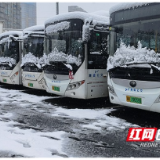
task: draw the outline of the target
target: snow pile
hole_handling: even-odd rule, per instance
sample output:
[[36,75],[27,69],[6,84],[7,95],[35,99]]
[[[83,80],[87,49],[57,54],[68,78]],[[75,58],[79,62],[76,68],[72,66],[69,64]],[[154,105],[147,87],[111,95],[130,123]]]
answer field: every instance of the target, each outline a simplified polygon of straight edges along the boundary
[[44,25],[34,25],[36,26],[32,26],[24,29],[23,32],[30,31],[39,31],[44,30]]
[[65,64],[64,62],[64,64],[69,70],[73,70],[72,66],[69,64]]
[[87,42],[90,38],[90,32],[89,27],[89,23],[85,24],[87,25],[83,25],[83,31],[82,36],[82,40]]
[[78,57],[72,56],[73,55],[68,55],[67,58],[67,63],[69,63],[73,64],[74,63],[78,66],[80,66],[81,62],[82,64],[81,57],[79,54]]
[[13,38],[15,40],[13,41],[18,41],[19,39],[19,37],[14,37],[13,35],[9,35],[8,37],[3,38],[0,40],[0,44],[7,43],[8,43],[8,49],[9,47],[9,46],[12,41]]
[[70,22],[64,21],[65,22],[61,22],[53,25],[48,25],[50,26],[46,27],[46,33],[48,34],[59,31],[66,30],[70,27]]
[[[66,133],[64,131],[46,132],[36,132],[32,129],[27,129],[25,130],[18,127],[13,127],[20,124],[16,123],[18,122],[11,121],[7,122],[2,122],[3,117],[6,118],[8,118],[7,114],[3,116],[0,116],[0,126],[1,124],[0,133],[0,140],[2,145],[0,146],[0,150],[3,151],[8,151],[18,154],[16,155],[20,155],[28,157],[62,157],[57,155],[52,155],[53,150],[54,151],[57,151],[57,153],[65,155],[65,154],[62,150],[63,135]],[[54,137],[55,139],[50,140],[48,137]]]
[[27,55],[26,53],[24,57],[22,57],[22,62],[21,66],[22,66],[26,63],[31,62],[29,63],[33,63],[39,68],[41,68],[38,63],[37,63],[39,58],[34,56],[30,51]]
[[[48,55],[48,63],[51,61],[59,61],[63,62],[61,61],[72,64],[74,63],[78,66],[82,63],[81,58],[81,57],[79,54],[78,57],[72,56],[73,55],[68,55],[60,51],[60,53],[56,47],[55,47],[51,53],[49,54]],[[66,67],[70,68],[71,67],[67,65]]]
[[109,17],[109,11],[101,10],[99,11],[91,12],[90,14],[98,15],[103,16]]
[[149,3],[153,3],[151,2],[144,2],[138,3],[140,2],[135,2],[133,3],[120,3],[110,8],[110,10],[109,11],[111,15],[114,11],[115,12],[121,10],[129,9],[133,9],[144,5],[148,5]]
[[[63,101],[62,97],[45,96],[41,96],[30,94],[24,93],[23,91],[0,88],[0,107],[1,111],[0,118],[0,141],[2,145],[0,145],[0,151],[8,152],[12,155],[19,156],[33,157],[37,158],[48,157],[71,157],[71,154],[67,155],[67,151],[65,154],[65,147],[67,144],[72,150],[72,145],[68,145],[68,138],[71,134],[76,136],[83,131],[85,133],[90,134],[90,129],[100,133],[100,137],[105,131],[105,134],[115,130],[123,130],[130,127],[139,127],[124,120],[117,117],[106,115],[117,109],[110,109],[106,108],[98,109],[75,109],[69,109],[55,105],[49,104],[43,101],[49,98],[60,98],[61,101]],[[69,133],[70,130],[65,131],[65,119],[64,116],[71,120],[78,120],[81,127],[76,127],[74,124],[71,129],[72,133]],[[63,126],[60,123],[60,128],[53,128],[52,124],[50,129],[49,127],[51,121],[43,121],[43,116],[49,118],[49,119],[53,117],[53,121],[57,116],[58,119],[63,118],[60,122],[64,122]],[[31,124],[24,120],[35,118],[37,114],[40,118],[42,115],[42,119],[37,120],[33,119]],[[44,122],[48,122],[48,126],[43,126]],[[96,143],[101,143],[101,139],[98,139]],[[83,140],[80,136],[79,138],[81,139]]]
[[4,39],[0,40],[0,44],[2,44],[8,42],[9,43],[13,41],[8,37],[5,37],[7,38],[2,38]]
[[45,29],[44,25],[34,25],[36,26],[29,27],[24,29],[23,32],[24,35],[20,38],[23,39],[29,38],[27,37],[32,34],[37,34],[33,36],[39,35],[38,36],[42,35],[43,37],[44,33],[44,27]]
[[4,63],[8,63],[11,68],[13,64],[16,64],[16,60],[12,58],[8,57],[0,57],[0,64]]
[[120,46],[115,53],[114,56],[110,56],[108,59],[107,66],[107,70],[109,70],[116,67],[123,66],[128,65],[126,64],[139,63],[160,63],[160,54],[156,53],[154,50],[150,50],[145,47],[146,48],[142,48],[142,45],[139,41],[138,43],[138,47],[136,48],[132,46],[126,46],[122,41],[120,45]]
[[46,65],[46,64],[50,64],[48,62],[48,56],[44,53],[42,57],[40,59],[39,57],[38,63],[39,61],[39,65],[40,63],[42,67]]
[[55,47],[52,52],[48,54],[48,60],[51,61],[67,61],[67,55],[64,53],[60,51],[60,53],[56,47]]
[[12,35],[12,36],[16,35],[20,37],[21,35],[22,37],[23,33],[22,31],[8,31],[0,34],[0,39],[5,36],[9,36],[8,37]]
[[88,22],[88,23],[92,21],[93,20],[98,21],[96,22],[100,22],[104,24],[104,23],[109,25],[109,19],[108,15],[107,17],[103,15],[100,15],[100,12],[98,16],[98,14],[91,13],[77,12],[71,12],[69,13],[61,14],[57,15],[52,18],[49,19],[45,21],[45,25],[48,25],[46,24],[62,21],[68,19],[80,19],[84,21],[85,23]]
[[22,57],[22,62],[21,67],[25,65],[27,63],[32,63],[35,64],[40,70],[46,63],[47,65],[47,55],[45,54],[44,53],[43,57],[39,58],[35,56],[30,52],[27,54],[26,53],[24,57]]
[[[79,54],[78,57],[72,56],[73,55],[68,55],[60,51],[60,52],[58,51],[56,47],[55,47],[52,52],[47,55],[44,52],[43,57],[39,58],[35,56],[30,52],[23,57],[22,58],[22,62],[21,67],[25,65],[27,63],[31,63],[35,64],[40,70],[43,66],[48,65],[50,65],[50,62],[55,61],[63,62],[73,64],[73,63],[77,65],[78,66],[80,66],[82,62],[81,60],[81,56]],[[72,66],[68,64],[65,64],[67,68],[71,69],[72,71]]]
[[61,117],[59,116],[66,117],[73,117],[79,119],[89,119],[94,121],[90,121],[90,123],[81,126],[84,128],[87,128],[97,130],[101,132],[101,130],[104,128],[108,128],[106,129],[111,131],[116,130],[122,130],[126,128],[131,126],[138,127],[137,125],[129,123],[122,119],[114,117],[111,117],[106,114],[108,114],[115,110],[116,109],[76,109],[67,109],[59,107],[58,106],[52,115],[52,116],[56,116]]

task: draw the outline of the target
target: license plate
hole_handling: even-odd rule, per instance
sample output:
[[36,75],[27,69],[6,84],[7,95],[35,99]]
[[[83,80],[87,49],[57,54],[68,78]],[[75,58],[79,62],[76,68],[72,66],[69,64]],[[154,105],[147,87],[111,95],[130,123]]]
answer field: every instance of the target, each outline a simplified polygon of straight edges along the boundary
[[7,82],[7,79],[3,79],[3,82]]
[[58,91],[60,91],[60,87],[54,86],[52,86],[52,90],[60,92]]
[[28,86],[33,87],[33,84],[32,83],[28,83]]
[[126,101],[129,102],[133,103],[142,104],[142,99],[137,97],[127,96],[126,97]]

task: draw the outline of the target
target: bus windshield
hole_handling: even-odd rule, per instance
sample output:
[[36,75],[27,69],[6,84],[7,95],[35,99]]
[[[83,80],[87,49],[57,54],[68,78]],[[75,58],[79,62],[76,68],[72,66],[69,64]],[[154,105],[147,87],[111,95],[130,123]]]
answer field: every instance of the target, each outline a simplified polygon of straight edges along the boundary
[[155,19],[157,20],[150,20],[140,21],[124,24],[118,25],[116,29],[117,35],[117,47],[119,47],[121,41],[127,45],[128,47],[128,45],[132,46],[137,47],[138,41],[140,41],[142,45],[143,49],[145,47],[147,47],[147,49],[151,49],[155,51],[160,53],[160,19]]
[[13,58],[17,64],[19,60],[19,42],[17,41],[13,41],[11,42],[7,42],[0,44],[0,55],[1,59],[3,57],[9,58]]
[[29,37],[25,39],[24,42],[24,55],[30,53],[32,53],[35,57],[39,57],[39,58],[43,56],[43,45],[44,37]]
[[[50,60],[50,64],[54,64],[55,66],[59,62],[72,65],[73,69],[73,70],[77,70],[77,69],[82,63],[83,55],[83,51],[82,32],[82,27],[83,21],[81,20],[74,19],[70,20],[61,22],[58,24],[56,24],[48,26],[48,27],[52,28],[52,31],[51,32],[47,32],[46,36],[45,43],[46,52]],[[59,27],[59,24],[61,24],[61,27]],[[68,25],[68,27],[64,26],[67,25]]]

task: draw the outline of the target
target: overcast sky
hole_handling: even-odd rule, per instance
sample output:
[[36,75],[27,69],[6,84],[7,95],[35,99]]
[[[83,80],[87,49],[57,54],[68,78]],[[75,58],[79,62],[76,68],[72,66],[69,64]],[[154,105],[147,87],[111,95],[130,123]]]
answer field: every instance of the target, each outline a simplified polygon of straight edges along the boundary
[[[59,11],[60,15],[62,13],[67,13],[68,11],[68,6],[78,6],[84,9],[85,11],[90,12],[94,12],[99,10],[103,10],[108,11],[110,7],[111,7],[116,4],[117,4],[116,2],[112,3],[106,2],[107,3],[103,2],[98,2],[100,3],[95,2],[91,2],[83,3],[85,2],[80,3],[76,3],[70,2],[72,3],[66,2],[67,3],[63,2],[59,2]],[[56,4],[55,2],[51,3],[52,2],[46,3],[38,2],[37,5],[37,24],[40,25],[38,24],[43,24],[45,20],[47,20],[49,18],[54,17],[52,16],[56,15]]]

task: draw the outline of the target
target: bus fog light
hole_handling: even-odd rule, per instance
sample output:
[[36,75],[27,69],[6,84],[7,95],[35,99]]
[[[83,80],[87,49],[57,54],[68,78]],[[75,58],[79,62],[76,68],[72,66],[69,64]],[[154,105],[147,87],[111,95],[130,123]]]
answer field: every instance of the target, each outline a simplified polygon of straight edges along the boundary
[[114,98],[112,95],[111,97],[112,101]]
[[160,94],[155,101],[154,103],[160,103]]
[[75,96],[75,92],[72,92],[71,95],[74,96]]
[[109,92],[115,96],[117,96],[115,92],[113,87],[109,85],[108,84],[108,88]]

